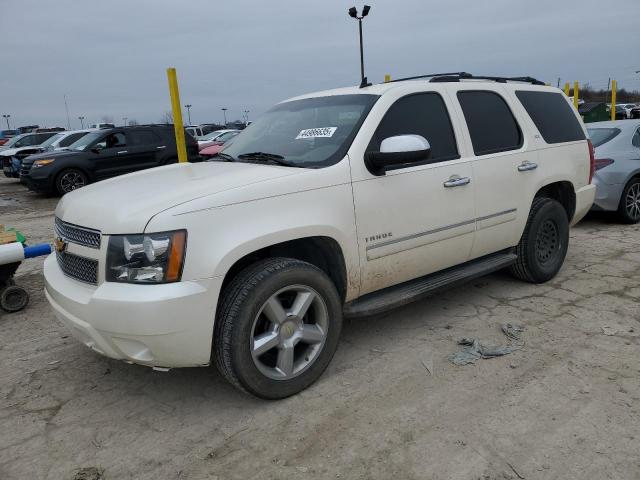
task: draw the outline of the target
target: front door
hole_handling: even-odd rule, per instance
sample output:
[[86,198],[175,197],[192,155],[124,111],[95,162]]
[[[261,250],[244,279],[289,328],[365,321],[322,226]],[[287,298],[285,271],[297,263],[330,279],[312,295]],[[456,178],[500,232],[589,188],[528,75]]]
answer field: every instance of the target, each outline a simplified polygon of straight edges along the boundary
[[380,176],[373,175],[352,181],[361,263],[361,295],[392,285],[409,280],[464,262],[468,259],[473,240],[475,227],[472,164],[468,159],[461,159],[447,106],[448,99],[435,92],[423,92],[399,98],[387,111],[370,141],[367,151],[379,151],[381,140],[397,135],[412,134],[423,136],[431,144],[431,157],[421,164],[400,165]]

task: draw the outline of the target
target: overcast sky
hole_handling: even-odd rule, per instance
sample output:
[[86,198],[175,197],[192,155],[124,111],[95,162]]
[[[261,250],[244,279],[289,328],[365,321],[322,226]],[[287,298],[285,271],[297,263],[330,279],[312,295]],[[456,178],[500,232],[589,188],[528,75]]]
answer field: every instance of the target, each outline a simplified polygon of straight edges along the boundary
[[[192,103],[192,124],[222,121],[221,107],[228,107],[227,119],[240,119],[244,109],[250,110],[250,120],[280,100],[303,93],[359,83],[357,24],[345,13],[354,1],[247,0],[223,1],[207,0],[1,0],[0,27],[0,114],[10,114],[12,126],[31,124],[67,126],[63,97],[66,93],[72,128],[79,127],[78,115],[93,123],[107,115],[120,124],[124,116],[141,122],[157,122],[170,107],[165,68],[177,67],[182,104]],[[532,0],[371,0],[372,9],[364,24],[366,73],[372,82],[382,81],[386,72],[396,77],[444,71],[467,71],[478,74],[531,75],[552,83],[577,80],[606,88],[608,77],[617,78],[621,87],[640,89],[640,22],[640,0],[588,1]]]

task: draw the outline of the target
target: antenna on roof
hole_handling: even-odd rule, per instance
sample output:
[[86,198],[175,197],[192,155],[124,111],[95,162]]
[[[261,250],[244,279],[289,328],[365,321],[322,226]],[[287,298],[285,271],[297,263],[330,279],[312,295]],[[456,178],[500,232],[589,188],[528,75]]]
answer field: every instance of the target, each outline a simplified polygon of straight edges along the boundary
[[363,43],[362,30],[362,19],[367,16],[369,12],[371,7],[368,5],[364,5],[361,16],[358,16],[358,13],[356,7],[351,7],[348,11],[349,16],[357,20],[358,20],[359,30],[360,54],[361,80],[360,88],[362,88],[372,85],[367,82],[367,78],[364,73]]

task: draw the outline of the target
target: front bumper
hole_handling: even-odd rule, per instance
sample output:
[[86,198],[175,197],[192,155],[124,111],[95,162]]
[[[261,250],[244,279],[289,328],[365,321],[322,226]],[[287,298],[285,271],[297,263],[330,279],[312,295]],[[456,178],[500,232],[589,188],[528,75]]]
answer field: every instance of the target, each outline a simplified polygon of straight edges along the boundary
[[57,318],[69,328],[74,337],[95,351],[108,357],[148,366],[165,367],[187,367],[208,365],[210,360],[216,306],[222,282],[222,277],[157,285],[139,285],[104,282],[97,287],[81,283],[64,275],[59,267],[54,253],[46,259],[44,266],[45,294],[52,307]]
[[593,183],[580,188],[576,192],[576,206],[575,213],[573,217],[571,222],[571,226],[577,224],[587,213],[593,204],[596,192],[596,187]]

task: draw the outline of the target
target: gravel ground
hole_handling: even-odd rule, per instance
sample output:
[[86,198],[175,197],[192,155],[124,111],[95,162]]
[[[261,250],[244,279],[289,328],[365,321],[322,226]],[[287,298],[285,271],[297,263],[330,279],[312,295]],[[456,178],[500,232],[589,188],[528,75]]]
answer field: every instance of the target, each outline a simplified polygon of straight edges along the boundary
[[[0,479],[277,479],[281,478],[408,479],[640,479],[640,226],[620,226],[605,216],[590,217],[572,230],[569,254],[559,277],[544,285],[529,285],[499,273],[384,315],[348,322],[335,359],[318,383],[295,397],[275,402],[257,400],[235,391],[212,369],[182,369],[164,373],[103,358],[73,340],[53,316],[42,293],[41,259],[22,264],[16,280],[30,291],[32,301],[24,312],[0,316]],[[57,199],[27,193],[17,182],[1,179],[0,184],[0,222],[23,230],[33,243],[52,239],[52,215]],[[505,321],[525,326],[523,348],[507,356],[479,361],[474,365],[454,366],[446,358],[460,348],[455,344],[460,337],[476,337],[490,344],[506,343],[500,327]]]

